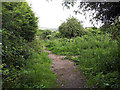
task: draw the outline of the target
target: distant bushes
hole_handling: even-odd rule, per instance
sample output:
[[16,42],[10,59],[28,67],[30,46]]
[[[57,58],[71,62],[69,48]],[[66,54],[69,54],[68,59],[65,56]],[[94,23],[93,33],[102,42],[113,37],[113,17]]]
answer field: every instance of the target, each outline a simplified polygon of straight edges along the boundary
[[41,29],[37,31],[37,35],[38,39],[50,39],[51,36],[50,36],[52,32],[52,31],[48,29],[45,30],[41,30]]

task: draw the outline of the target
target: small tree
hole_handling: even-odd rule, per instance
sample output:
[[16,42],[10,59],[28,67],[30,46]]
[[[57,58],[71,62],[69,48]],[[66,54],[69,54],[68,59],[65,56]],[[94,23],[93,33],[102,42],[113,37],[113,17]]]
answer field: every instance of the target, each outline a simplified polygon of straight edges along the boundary
[[59,27],[59,31],[61,34],[62,35],[65,37],[69,38],[78,36],[82,36],[83,34],[83,28],[81,24],[80,23],[76,18],[72,17],[73,18],[69,18],[68,17],[67,22],[63,22]]

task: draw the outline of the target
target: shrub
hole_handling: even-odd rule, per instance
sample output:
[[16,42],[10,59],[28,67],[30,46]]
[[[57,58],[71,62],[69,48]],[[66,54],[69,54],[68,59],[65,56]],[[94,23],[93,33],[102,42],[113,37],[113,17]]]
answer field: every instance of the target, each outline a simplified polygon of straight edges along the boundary
[[67,22],[63,22],[59,27],[59,32],[65,37],[69,38],[78,36],[82,36],[84,32],[83,33],[83,28],[81,24],[80,23],[76,18],[72,17],[72,18],[67,19]]

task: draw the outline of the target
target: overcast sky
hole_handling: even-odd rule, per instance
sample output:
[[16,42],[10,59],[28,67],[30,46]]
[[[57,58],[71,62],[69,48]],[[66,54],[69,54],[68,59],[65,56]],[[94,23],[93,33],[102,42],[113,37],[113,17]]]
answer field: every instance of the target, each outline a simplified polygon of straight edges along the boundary
[[30,6],[31,3],[32,10],[36,13],[35,14],[39,19],[39,24],[38,22],[39,27],[54,28],[58,28],[61,24],[61,23],[71,16],[73,16],[78,19],[78,20],[83,21],[83,27],[88,27],[92,26],[89,21],[89,16],[86,20],[85,18],[86,17],[80,14],[77,14],[77,15],[72,11],[77,10],[77,5],[74,7],[70,9],[69,9],[64,8],[63,10],[62,1],[64,0],[53,0],[49,2],[48,2],[45,0],[26,0]]

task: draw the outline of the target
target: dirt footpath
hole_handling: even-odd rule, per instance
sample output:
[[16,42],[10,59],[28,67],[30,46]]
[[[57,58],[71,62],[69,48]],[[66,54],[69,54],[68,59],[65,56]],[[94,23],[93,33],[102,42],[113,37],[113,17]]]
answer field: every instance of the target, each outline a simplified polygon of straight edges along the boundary
[[[52,64],[50,69],[57,75],[57,78],[56,83],[58,87],[63,88],[87,88],[86,85],[85,80],[83,75],[81,75],[80,71],[77,70],[74,62],[73,62],[69,60],[64,60],[62,59],[66,56],[58,56],[54,54],[48,54],[48,57],[52,60]],[[44,50],[45,49],[45,45],[44,47],[45,43],[43,46]],[[45,52],[49,52],[51,51],[47,51]]]

